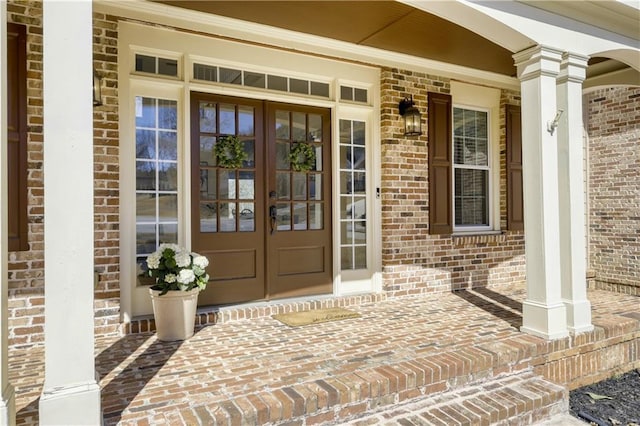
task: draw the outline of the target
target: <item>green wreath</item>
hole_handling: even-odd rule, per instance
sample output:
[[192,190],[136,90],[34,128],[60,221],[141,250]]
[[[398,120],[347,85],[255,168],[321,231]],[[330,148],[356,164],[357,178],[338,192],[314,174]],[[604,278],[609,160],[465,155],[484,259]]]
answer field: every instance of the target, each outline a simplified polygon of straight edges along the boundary
[[214,153],[217,160],[217,166],[224,168],[237,169],[242,167],[243,163],[248,157],[244,149],[244,146],[241,140],[235,135],[227,135],[219,138],[214,146]]
[[291,165],[291,169],[295,171],[302,172],[311,170],[315,167],[316,159],[316,154],[314,149],[311,144],[304,142],[296,142],[290,151],[289,158]]

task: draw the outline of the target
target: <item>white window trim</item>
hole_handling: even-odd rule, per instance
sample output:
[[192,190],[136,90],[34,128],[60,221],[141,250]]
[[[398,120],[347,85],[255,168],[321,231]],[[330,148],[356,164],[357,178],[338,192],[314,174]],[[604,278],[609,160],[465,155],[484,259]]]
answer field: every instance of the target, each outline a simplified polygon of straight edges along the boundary
[[[488,191],[489,221],[489,226],[455,226],[455,165],[452,159],[452,190],[451,198],[453,215],[453,235],[461,235],[495,233],[500,232],[500,126],[499,122],[500,112],[500,99],[501,93],[500,89],[451,81],[451,92],[453,104],[452,108],[461,108],[488,112],[488,141],[489,187]],[[452,121],[452,135],[454,124]],[[454,143],[452,139],[452,151]]]
[[[493,213],[494,205],[493,188],[494,184],[492,171],[494,166],[493,157],[493,136],[490,128],[491,118],[491,113],[489,109],[467,105],[453,104],[453,109],[464,109],[462,110],[485,112],[487,115],[487,139],[488,143],[487,152],[487,166],[467,165],[457,165],[455,161],[455,136],[452,129],[452,151],[453,155],[452,168],[452,197],[453,225],[454,233],[463,232],[481,232],[493,230]],[[484,170],[488,171],[487,205],[488,209],[487,215],[488,221],[488,225],[456,225],[455,220],[456,215],[455,200],[455,173],[456,169],[463,169]],[[452,119],[452,125],[455,129],[455,124]]]

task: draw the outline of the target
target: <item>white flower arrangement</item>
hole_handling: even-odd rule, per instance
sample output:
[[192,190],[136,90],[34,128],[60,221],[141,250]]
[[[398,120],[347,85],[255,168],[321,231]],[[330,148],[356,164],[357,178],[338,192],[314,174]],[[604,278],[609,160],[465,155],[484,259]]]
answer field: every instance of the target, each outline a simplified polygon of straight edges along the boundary
[[161,244],[158,249],[147,257],[148,274],[155,279],[156,284],[151,287],[154,290],[161,291],[160,295],[163,295],[170,291],[189,291],[197,287],[203,290],[206,286],[209,280],[209,276],[205,269],[210,264],[206,257],[190,251],[175,244]]

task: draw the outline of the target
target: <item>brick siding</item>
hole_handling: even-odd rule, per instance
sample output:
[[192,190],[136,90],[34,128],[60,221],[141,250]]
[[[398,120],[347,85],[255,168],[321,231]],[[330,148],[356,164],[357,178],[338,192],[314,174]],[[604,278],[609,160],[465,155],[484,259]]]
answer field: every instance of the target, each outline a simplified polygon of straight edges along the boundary
[[[403,133],[403,122],[397,111],[400,99],[412,95],[417,108],[427,114],[427,92],[450,93],[450,79],[415,72],[386,68],[381,72],[382,205],[382,235],[383,289],[392,295],[399,296],[424,292],[456,290],[473,286],[501,285],[524,281],[524,233],[506,231],[499,235],[487,235],[471,237],[429,235],[428,145],[426,123],[423,117],[423,135],[416,137],[406,138]],[[503,90],[501,95],[500,132],[500,215],[501,229],[506,229],[506,139],[504,105],[508,103],[519,105],[519,93]]]
[[8,321],[10,345],[29,345],[42,342],[44,337],[44,215],[43,156],[43,113],[42,74],[43,65],[42,2],[22,0],[7,2],[7,22],[26,25],[27,37],[27,111],[28,205],[28,251],[9,252],[8,257],[9,278],[8,283]]
[[587,94],[585,98],[586,126],[588,135],[589,168],[588,193],[589,207],[589,267],[594,276],[591,282],[594,287],[640,295],[640,176],[640,88],[620,88],[616,87],[598,90]]
[[[42,5],[41,1],[10,0],[7,4],[7,21],[27,26],[28,181],[28,231],[29,251],[10,252],[8,258],[9,279],[8,285],[9,345],[14,346],[40,344],[44,338],[44,231],[43,144],[43,111],[42,72],[43,66]],[[119,148],[117,93],[117,22],[115,18],[94,13],[94,67],[102,78],[103,106],[94,109],[95,250],[95,264],[98,280],[95,293],[95,315],[96,335],[116,333],[120,327],[119,286]]]
[[98,280],[95,290],[95,333],[101,335],[118,332],[120,325],[120,288],[119,273],[120,269],[119,232],[119,151],[118,102],[117,49],[118,25],[117,18],[109,15],[93,13],[93,66],[98,75],[102,77],[102,106],[94,107],[94,186],[95,268]]

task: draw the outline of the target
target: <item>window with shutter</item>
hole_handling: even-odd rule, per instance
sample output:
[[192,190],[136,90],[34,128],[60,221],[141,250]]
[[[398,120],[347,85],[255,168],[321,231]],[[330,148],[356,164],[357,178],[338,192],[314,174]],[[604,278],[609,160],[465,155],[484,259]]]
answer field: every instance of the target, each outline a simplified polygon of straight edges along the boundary
[[27,197],[27,101],[26,90],[27,86],[26,69],[26,26],[9,23],[7,30],[7,120],[8,139],[7,159],[8,203],[8,251],[21,251],[28,250]]

